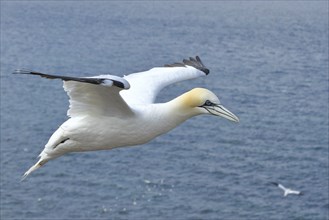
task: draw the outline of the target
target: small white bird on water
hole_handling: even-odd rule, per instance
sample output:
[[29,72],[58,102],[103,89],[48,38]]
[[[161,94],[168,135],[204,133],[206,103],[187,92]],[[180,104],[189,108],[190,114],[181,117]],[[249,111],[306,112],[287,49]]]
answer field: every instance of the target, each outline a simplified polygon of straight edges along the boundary
[[169,85],[177,82],[208,75],[209,71],[197,55],[196,58],[184,59],[182,63],[177,63],[153,68],[148,71],[135,73],[122,77],[111,75],[103,75],[91,77],[75,77],[52,75],[26,70],[16,70],[15,73],[37,75],[51,79],[62,79],[64,83],[63,87],[70,99],[70,106],[67,114],[70,118],[59,127],[50,138],[44,149],[39,156],[40,160],[23,175],[23,179],[49,161],[70,152],[77,152],[101,150],[107,150],[120,147],[143,144],[173,129],[186,120],[196,115],[207,114],[223,117],[232,121],[239,122],[238,117],[222,106],[217,96],[209,90],[202,88],[195,88],[166,103],[154,103],[156,96],[160,90]]
[[288,196],[289,194],[298,195],[303,195],[303,192],[299,191],[293,190],[289,188],[284,187],[282,184],[274,182],[270,182],[274,185],[278,187],[283,190],[284,196]]

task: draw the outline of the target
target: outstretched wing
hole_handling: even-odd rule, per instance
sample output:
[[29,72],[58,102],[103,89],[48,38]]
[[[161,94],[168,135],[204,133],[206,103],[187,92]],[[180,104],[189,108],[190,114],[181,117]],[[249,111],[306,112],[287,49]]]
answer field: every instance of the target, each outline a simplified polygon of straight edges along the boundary
[[197,56],[194,58],[191,57],[189,60],[184,59],[182,63],[177,63],[166,65],[163,67],[156,67],[144,72],[140,72],[124,76],[131,86],[129,90],[122,91],[121,94],[128,103],[132,105],[146,104],[150,104],[154,102],[156,97],[160,90],[169,85],[181,81],[186,80],[208,75],[209,71],[202,62],[200,58]]
[[16,70],[15,73],[22,74],[39,75],[39,76],[51,79],[62,79],[64,82],[64,89],[70,98],[70,107],[68,111],[68,116],[73,117],[87,115],[106,115],[118,117],[134,114],[130,108],[122,98],[119,93],[122,90],[129,89],[130,85],[126,80],[120,77],[111,75],[103,75],[92,77],[75,77],[52,75],[26,70]]
[[198,55],[196,58],[184,59],[182,63],[177,63],[153,68],[148,71],[131,74],[122,78],[117,76],[109,75],[103,75],[92,77],[76,77],[52,75],[28,70],[18,70],[14,73],[36,75],[51,79],[61,79],[65,82],[63,86],[70,98],[70,107],[68,111],[68,116],[72,117],[84,115],[106,115],[118,117],[126,117],[134,113],[129,106],[144,104],[148,104],[153,103],[159,91],[169,85],[181,81],[208,75],[210,71],[205,67]]
[[270,183],[280,188],[285,191],[286,190],[288,190],[281,184],[276,182],[272,182]]
[[286,188],[282,185],[282,184],[278,184],[278,187],[285,191],[288,189]]

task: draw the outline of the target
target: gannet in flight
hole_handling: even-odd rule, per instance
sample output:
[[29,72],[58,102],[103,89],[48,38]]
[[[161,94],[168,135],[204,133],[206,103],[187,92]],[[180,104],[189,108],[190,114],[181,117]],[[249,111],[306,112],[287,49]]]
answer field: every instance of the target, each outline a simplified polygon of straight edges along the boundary
[[39,156],[38,162],[34,165],[23,175],[23,180],[31,173],[49,161],[70,152],[77,152],[103,150],[108,150],[113,148],[143,144],[162,134],[166,133],[193,116],[204,114],[219,116],[235,122],[239,121],[238,117],[225,108],[214,93],[204,88],[195,88],[166,103],[154,103],[156,96],[160,90],[169,85],[181,81],[206,76],[209,72],[198,56],[181,62],[154,68],[147,71],[135,73],[122,77],[111,75],[103,75],[91,77],[76,77],[51,75],[28,70],[17,70],[13,73],[36,75],[51,79],[62,79],[64,90],[68,93],[70,106],[67,114],[69,118],[52,135]]
[[299,195],[303,195],[303,192],[299,191],[293,190],[289,188],[284,187],[283,185],[275,182],[271,182],[272,184],[278,187],[284,191],[283,194],[284,192],[284,196],[286,196],[290,194]]

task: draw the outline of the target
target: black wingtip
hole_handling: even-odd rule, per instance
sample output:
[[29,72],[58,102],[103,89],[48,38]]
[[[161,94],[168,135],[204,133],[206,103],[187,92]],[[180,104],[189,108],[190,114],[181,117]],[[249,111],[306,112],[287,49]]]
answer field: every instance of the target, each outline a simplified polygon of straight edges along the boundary
[[270,184],[277,186],[280,184],[276,182],[270,182]]
[[14,74],[32,74],[33,72],[33,71],[26,69],[17,69],[13,72],[11,73]]
[[23,74],[32,75],[36,75],[46,78],[51,79],[62,78],[61,76],[51,75],[47,74],[34,71],[27,69],[17,69],[12,73],[15,74]]
[[118,80],[105,78],[77,77],[63,76],[57,75],[53,75],[37,72],[26,69],[18,69],[14,71],[13,74],[21,74],[36,75],[40,76],[44,78],[53,79],[60,79],[64,81],[74,81],[84,83],[94,84],[97,85],[101,84],[106,85],[106,81],[110,80],[112,86],[112,82],[114,86],[124,89],[128,89],[130,86]]
[[188,59],[183,59],[183,62],[181,63],[177,63],[163,65],[166,67],[180,67],[191,66],[203,72],[207,75],[210,73],[210,70],[204,65],[199,56],[194,57],[196,58],[191,57]]

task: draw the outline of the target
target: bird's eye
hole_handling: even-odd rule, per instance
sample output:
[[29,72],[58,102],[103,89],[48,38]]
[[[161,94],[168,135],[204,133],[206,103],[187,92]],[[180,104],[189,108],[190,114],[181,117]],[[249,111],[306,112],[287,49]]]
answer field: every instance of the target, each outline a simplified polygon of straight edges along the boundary
[[211,101],[207,100],[206,101],[204,105],[205,106],[212,106],[213,104]]

